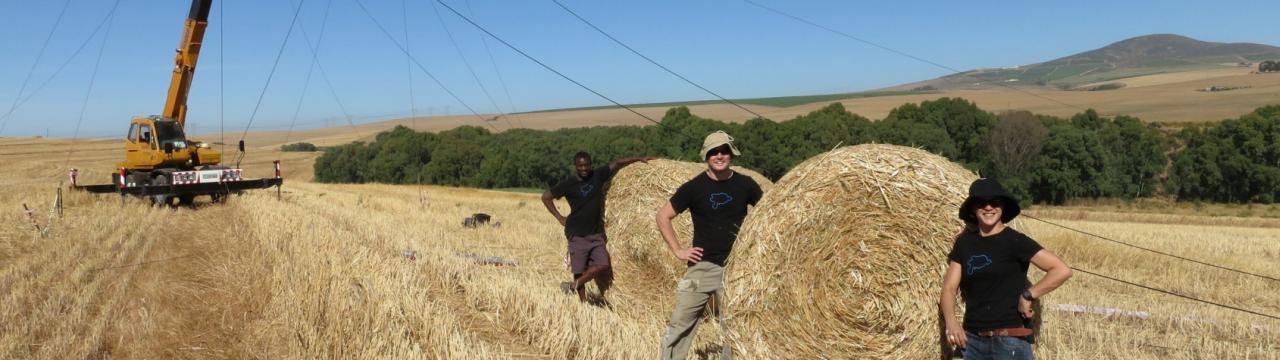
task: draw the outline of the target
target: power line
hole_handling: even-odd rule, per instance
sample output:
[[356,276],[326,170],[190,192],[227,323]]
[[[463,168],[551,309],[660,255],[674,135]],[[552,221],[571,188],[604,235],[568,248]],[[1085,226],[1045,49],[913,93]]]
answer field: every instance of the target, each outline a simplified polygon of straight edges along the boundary
[[[534,62],[549,71],[611,103],[647,120],[663,128],[674,130],[654,119],[641,113],[626,105],[622,104],[587,86],[579,82],[533,57],[527,53],[514,46],[460,13],[440,0],[434,0],[438,3],[478,29],[524,57]],[[681,131],[675,131],[680,134],[692,138],[691,136]]]
[[[510,107],[512,111],[507,115],[512,115],[519,112],[515,106],[508,87],[503,76],[484,35],[479,36],[479,37],[496,75],[508,101]],[[472,8],[471,4],[469,0],[464,0],[464,3],[467,7],[468,12],[475,18],[475,12]],[[516,118],[523,128],[524,125],[523,120]]]
[[[306,0],[301,0],[293,16],[281,45],[278,51],[272,66],[269,72],[265,83],[252,111],[245,128],[240,139],[242,142],[246,136],[249,129],[255,119],[263,99],[273,77],[294,28],[297,22],[298,16]],[[241,151],[241,158],[243,155],[243,151]]]
[[485,96],[494,108],[502,116],[504,121],[508,124],[509,128],[514,128],[514,125],[506,118],[506,114],[496,103],[478,76],[474,69],[470,64],[451,32],[447,24],[441,15],[436,4],[432,2],[432,7],[435,14],[450,42],[453,46],[459,57]]
[[36,95],[65,69],[87,46],[97,35],[102,29],[107,22],[114,14],[116,8],[114,7],[97,25],[91,33],[77,48],[55,71],[30,93],[24,98],[13,105],[7,113],[0,117],[0,134],[2,134],[12,114],[20,107],[29,101]]
[[432,73],[428,70],[403,46],[390,33],[367,9],[361,0],[355,0],[357,4],[366,15],[391,42],[402,52],[413,61],[415,65],[456,101],[462,105],[483,123],[491,128],[496,132],[498,129],[477,112],[447,87]]
[[[741,0],[747,3],[765,10],[846,38],[868,45],[939,68],[949,71],[957,75],[963,76],[982,81],[986,80],[969,75],[963,71],[932,61],[867,40],[806,19],[800,17],[759,3],[752,0]],[[1082,107],[1067,103],[1019,88],[998,82],[988,82],[988,83],[1022,93],[1028,95],[1082,111],[1087,110]]]
[[[411,58],[406,54],[406,65],[409,94],[411,119],[414,132],[418,131],[418,120],[414,90],[413,76],[414,78],[413,65]],[[407,14],[407,0],[401,0],[402,14],[402,20],[404,33],[406,53],[410,53],[412,49],[410,45],[409,24]],[[422,171],[422,165],[415,171],[417,175],[416,179],[417,185],[421,185]],[[421,186],[418,186],[419,198],[420,204],[424,195]]]
[[[284,142],[288,143],[304,102],[316,66],[318,61],[318,55],[319,47],[322,43],[327,27],[328,18],[331,7],[332,0],[327,0],[325,9],[322,18],[321,28],[317,38],[315,48],[310,48],[310,40],[307,40],[309,48],[313,50],[311,62],[305,77],[301,93],[296,106],[289,125]],[[302,35],[306,37],[305,30]]]
[[[330,79],[327,75],[327,71],[318,57],[320,42],[321,39],[317,39],[317,44],[312,44],[306,29],[305,24],[299,23],[298,25],[305,45],[308,50],[316,69],[320,72],[321,78],[324,82],[332,98],[353,132],[359,136],[359,132],[354,123],[353,118],[338,94]],[[325,23],[327,23],[329,5],[326,5]],[[322,23],[322,34],[326,25]],[[320,38],[324,36],[317,36]]]
[[1202,265],[1229,271],[1273,281],[1280,282],[1280,278],[1244,271],[1205,262],[1160,251],[1131,244],[1073,228],[1053,222],[1038,218],[1028,214],[1022,214],[1023,216],[1051,225],[1071,231],[1090,236],[1103,240],[1138,249],[1161,255]]
[[73,133],[72,141],[68,146],[68,150],[66,160],[63,167],[69,167],[70,160],[75,148],[76,143],[85,114],[96,81],[96,77],[99,71],[102,58],[105,51],[114,20],[114,13],[119,4],[119,0],[117,0],[113,5],[106,30],[103,35],[98,54],[94,63],[85,95]]
[[226,142],[225,139],[225,72],[226,64],[224,59],[225,49],[225,33],[224,31],[226,22],[224,16],[225,2],[218,5],[219,37],[219,104],[220,136],[221,152],[225,153]]
[[[416,132],[417,124],[416,101],[415,99],[413,77],[414,77],[412,60],[406,55],[406,65],[410,105],[410,112],[413,126]],[[411,51],[409,29],[409,24],[407,16],[407,0],[401,0],[402,14],[402,19],[406,50]]]
[[38,65],[41,61],[54,34],[58,28],[69,6],[70,0],[66,0],[64,3],[38,52],[36,57],[22,83],[9,110],[10,113],[16,108],[28,84]]
[[701,90],[717,98],[759,118],[763,118],[763,116],[698,84],[639,52],[603,30],[581,16],[567,7],[558,0],[550,0],[555,4],[582,22],[619,45],[625,48],[634,54],[642,58],[672,75]]
[[1271,315],[1253,311],[1237,307],[1222,304],[1189,296],[1136,283],[1104,275],[1099,274],[1073,266],[1072,269],[1081,272],[1098,277],[1157,292],[1211,305],[1272,319],[1276,320],[1280,320],[1280,316]]

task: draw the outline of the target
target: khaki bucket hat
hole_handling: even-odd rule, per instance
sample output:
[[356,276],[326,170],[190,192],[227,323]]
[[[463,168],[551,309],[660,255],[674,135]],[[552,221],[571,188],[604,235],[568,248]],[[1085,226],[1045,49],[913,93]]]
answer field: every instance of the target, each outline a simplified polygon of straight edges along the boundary
[[729,145],[732,155],[736,157],[741,155],[740,151],[731,143],[735,140],[731,136],[723,131],[715,131],[707,136],[704,140],[701,153],[702,158],[706,158],[708,153],[713,149],[723,145]]

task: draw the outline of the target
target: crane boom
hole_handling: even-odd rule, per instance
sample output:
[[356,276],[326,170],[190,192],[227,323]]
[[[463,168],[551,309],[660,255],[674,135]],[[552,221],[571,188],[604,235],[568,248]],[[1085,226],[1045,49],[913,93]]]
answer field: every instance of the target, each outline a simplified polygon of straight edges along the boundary
[[162,117],[175,120],[180,128],[185,128],[185,122],[188,94],[194,74],[206,27],[208,23],[207,19],[211,8],[212,0],[193,0],[189,15],[185,22],[184,31],[175,59],[175,64]]

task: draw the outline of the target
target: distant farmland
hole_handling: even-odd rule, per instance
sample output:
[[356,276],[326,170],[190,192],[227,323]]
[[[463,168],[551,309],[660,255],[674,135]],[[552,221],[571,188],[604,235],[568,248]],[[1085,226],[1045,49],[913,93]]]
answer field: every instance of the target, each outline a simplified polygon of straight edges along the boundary
[[[852,99],[893,96],[930,94],[937,93],[933,91],[911,91],[879,91],[837,94],[771,97],[736,99],[729,100],[739,104],[756,105],[774,107],[788,107],[813,103],[830,102]],[[666,107],[689,106],[716,104],[725,104],[723,100],[701,100],[699,101],[688,101],[630,104],[626,106],[639,108],[652,107]],[[616,106],[594,106],[587,107],[556,109],[525,112],[518,114],[528,114],[567,111],[574,111],[608,109],[619,108]]]

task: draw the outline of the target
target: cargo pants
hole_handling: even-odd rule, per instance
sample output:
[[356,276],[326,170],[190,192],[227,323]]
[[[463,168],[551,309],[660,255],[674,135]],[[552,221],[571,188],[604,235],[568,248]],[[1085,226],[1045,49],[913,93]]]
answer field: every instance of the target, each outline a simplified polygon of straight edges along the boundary
[[[708,302],[714,297],[718,302],[720,313],[725,311],[722,306],[725,300],[723,287],[724,267],[703,260],[688,268],[685,275],[677,284],[675,306],[662,338],[661,359],[686,359],[699,322]],[[721,353],[721,359],[733,359],[729,344],[724,343]],[[724,327],[724,319],[720,316],[719,323]]]

